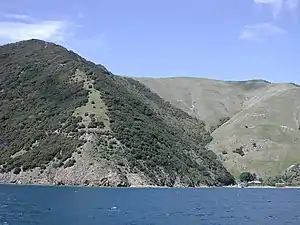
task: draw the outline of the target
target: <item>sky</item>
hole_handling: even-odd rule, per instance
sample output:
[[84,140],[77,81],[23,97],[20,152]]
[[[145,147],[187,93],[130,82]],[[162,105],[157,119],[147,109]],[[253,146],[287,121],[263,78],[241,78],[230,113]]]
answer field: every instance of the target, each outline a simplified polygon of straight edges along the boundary
[[60,44],[74,51],[87,59],[97,63],[101,63],[114,73],[120,75],[144,77],[157,77],[188,76],[227,80],[265,79],[274,82],[291,82],[300,83],[300,0],[150,0],[87,0],[83,1],[65,0],[12,0],[6,1],[2,0],[0,7],[0,44],[4,44],[33,38],[42,39]]

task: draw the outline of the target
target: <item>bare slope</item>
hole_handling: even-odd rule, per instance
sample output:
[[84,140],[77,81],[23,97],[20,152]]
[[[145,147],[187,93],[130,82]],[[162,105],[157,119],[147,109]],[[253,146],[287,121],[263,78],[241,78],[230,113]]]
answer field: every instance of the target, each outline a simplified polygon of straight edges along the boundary
[[75,184],[121,186],[140,185],[183,186],[218,185],[233,184],[234,180],[213,152],[204,147],[213,139],[206,130],[203,122],[176,108],[140,83],[132,79],[116,76],[101,66],[88,61],[60,46],[39,40],[31,40],[0,46],[0,173],[0,181],[6,182]]
[[208,125],[217,125],[220,119],[232,116],[243,108],[243,103],[248,99],[252,97],[253,92],[269,84],[268,82],[261,80],[256,80],[244,82],[229,82],[199,78],[175,77],[177,78],[163,78],[159,79],[147,78],[135,78],[147,86],[162,97],[171,102],[175,106],[200,119],[208,123]]
[[300,110],[300,89],[292,84],[273,84],[264,89],[257,95],[246,102],[243,110],[233,116],[228,122],[224,124],[213,133],[214,140],[208,147],[219,154],[228,169],[237,176],[242,171],[249,171],[254,172],[265,178],[269,176],[273,176],[282,172],[290,166],[300,162],[299,140],[300,134],[299,128]]
[[299,128],[300,122],[300,90],[298,86],[294,84],[271,84],[265,81],[257,80],[238,82],[230,82],[213,80],[198,78],[169,78],[163,79],[137,78],[142,82],[147,85],[155,92],[178,107],[192,115],[205,120],[211,125],[216,125],[220,118],[230,117],[230,120],[214,131],[212,135],[214,138],[208,148],[216,152],[222,160],[225,166],[237,177],[243,171],[247,171],[254,172],[264,178],[275,175],[280,173],[290,166],[300,162],[299,140],[300,134]]

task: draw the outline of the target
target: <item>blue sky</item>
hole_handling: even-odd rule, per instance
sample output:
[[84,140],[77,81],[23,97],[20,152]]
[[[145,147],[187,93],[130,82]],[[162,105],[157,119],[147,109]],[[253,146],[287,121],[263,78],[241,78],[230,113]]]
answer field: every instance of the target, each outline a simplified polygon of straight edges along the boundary
[[0,44],[33,38],[37,38],[55,42],[63,45],[92,61],[103,64],[114,73],[122,75],[135,76],[165,77],[174,76],[191,76],[230,80],[240,80],[261,78],[275,82],[293,82],[300,83],[300,29],[299,23],[300,9],[299,0],[166,0],[108,0],[88,0],[82,1],[60,0],[43,1],[39,0],[11,0],[1,2],[0,11]]

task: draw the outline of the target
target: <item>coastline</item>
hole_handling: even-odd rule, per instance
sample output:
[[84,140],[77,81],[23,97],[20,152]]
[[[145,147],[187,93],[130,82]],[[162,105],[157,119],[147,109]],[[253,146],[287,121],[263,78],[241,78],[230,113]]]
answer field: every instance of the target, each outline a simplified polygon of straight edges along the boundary
[[34,183],[36,184],[30,183],[12,183],[0,182],[0,185],[22,186],[26,186],[45,187],[56,187],[77,188],[103,188],[134,189],[184,189],[300,189],[300,186],[285,186],[281,187],[269,186],[249,186],[241,188],[240,188],[236,185],[228,186],[208,186],[188,187],[180,186],[170,187],[166,186],[146,185],[134,185],[126,187],[110,186],[98,186],[78,185],[66,185],[68,184],[62,185],[48,184],[44,184]]
[[262,186],[248,186],[241,188],[240,188],[236,185],[232,186],[224,186],[224,188],[231,188],[246,189],[300,189],[300,186],[284,186],[280,187],[272,186],[264,185],[266,186],[260,185]]

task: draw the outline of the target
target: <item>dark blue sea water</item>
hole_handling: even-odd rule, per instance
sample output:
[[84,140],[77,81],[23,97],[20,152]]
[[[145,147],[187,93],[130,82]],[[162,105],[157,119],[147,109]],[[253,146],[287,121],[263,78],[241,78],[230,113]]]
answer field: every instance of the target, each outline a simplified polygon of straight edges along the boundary
[[224,225],[228,224],[241,225],[245,224],[266,225],[300,224],[300,190],[296,189],[227,189],[223,188],[207,189],[132,189],[110,188],[85,188],[24,186],[0,185],[0,225],[33,225],[37,224],[50,225],[118,225],[128,224],[142,225],[146,224],[169,225],[192,225],[219,224]]

